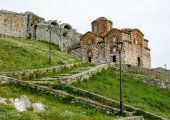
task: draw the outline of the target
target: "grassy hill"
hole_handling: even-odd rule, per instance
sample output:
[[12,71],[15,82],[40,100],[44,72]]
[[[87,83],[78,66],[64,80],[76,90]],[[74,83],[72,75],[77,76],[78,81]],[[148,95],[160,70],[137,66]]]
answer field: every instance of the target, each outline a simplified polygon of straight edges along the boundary
[[[165,117],[169,119],[170,119],[170,91],[166,89],[155,87],[157,86],[147,84],[137,80],[132,77],[132,74],[135,75],[134,73],[123,73],[123,102],[126,104],[128,104],[142,109],[148,111]],[[115,69],[111,69],[110,67],[110,69],[102,71],[101,73],[98,73],[92,77],[88,80],[80,82],[74,83],[73,85],[79,88],[81,88],[107,97],[115,100],[119,101],[119,72]]]
[[22,95],[26,95],[32,102],[36,102],[39,101],[43,103],[47,108],[45,112],[41,112],[39,113],[31,111],[21,112],[17,112],[17,110],[11,105],[0,104],[0,120],[81,120],[111,120],[115,117],[111,116],[109,116],[103,113],[96,111],[95,111],[92,109],[85,108],[81,106],[76,106],[75,104],[65,103],[61,101],[55,101],[57,100],[51,97],[43,96],[24,91],[20,88],[14,86],[4,85],[2,86],[0,86],[0,97],[7,98],[18,98],[22,96]]
[[50,66],[48,63],[48,58],[49,44],[41,41],[33,40],[28,40],[19,38],[1,37],[0,38],[0,72],[11,71],[15,71],[29,69],[39,68],[53,66],[59,65],[63,64],[63,60],[64,61],[68,63],[73,63],[81,61],[77,58],[68,56],[66,53],[59,51],[59,50],[58,46],[52,44],[52,55],[51,53],[52,59],[52,63]]

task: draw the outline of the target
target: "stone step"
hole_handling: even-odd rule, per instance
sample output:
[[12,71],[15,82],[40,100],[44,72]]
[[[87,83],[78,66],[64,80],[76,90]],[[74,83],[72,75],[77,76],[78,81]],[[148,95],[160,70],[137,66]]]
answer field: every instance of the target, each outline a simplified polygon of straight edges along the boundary
[[26,82],[34,84],[41,85],[39,84],[44,85],[49,84],[58,83],[58,81],[53,81],[55,80],[51,81],[42,81],[38,80],[40,81],[24,81]]
[[123,117],[115,120],[144,120],[143,116],[134,116],[130,117]]
[[[105,105],[102,104],[97,101],[92,100],[87,98],[81,97],[78,96],[77,98],[77,95],[73,101],[75,102],[79,102],[83,104],[84,103],[89,106],[93,108],[97,108],[98,110],[103,111],[110,115],[117,115],[115,116],[119,115],[120,111],[119,109],[115,108]],[[123,115],[126,116],[130,117],[131,115],[132,117],[134,112],[123,111]]]

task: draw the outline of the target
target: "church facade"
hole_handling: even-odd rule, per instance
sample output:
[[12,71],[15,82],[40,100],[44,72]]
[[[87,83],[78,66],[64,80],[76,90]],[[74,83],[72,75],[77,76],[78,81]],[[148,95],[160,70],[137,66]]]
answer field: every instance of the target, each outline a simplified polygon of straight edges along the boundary
[[138,29],[121,29],[113,28],[112,25],[112,21],[111,21],[104,17],[99,17],[91,23],[92,27],[92,31],[87,32],[81,37],[80,42],[73,47],[71,51],[71,54],[80,57],[82,60],[94,63],[117,63],[119,62],[119,58],[116,44],[115,43],[119,40],[123,41],[124,42],[122,50],[122,63],[124,64],[128,64],[142,67],[147,68],[151,68],[151,63],[150,50],[148,46],[148,40],[144,38],[144,34]]

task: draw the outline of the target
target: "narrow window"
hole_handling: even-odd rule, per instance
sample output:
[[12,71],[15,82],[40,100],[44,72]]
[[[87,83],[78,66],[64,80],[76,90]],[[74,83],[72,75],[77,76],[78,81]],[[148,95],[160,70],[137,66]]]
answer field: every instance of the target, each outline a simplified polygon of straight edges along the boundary
[[138,66],[141,66],[141,61],[139,56],[138,59]]
[[113,58],[113,62],[116,62],[116,55],[114,55]]

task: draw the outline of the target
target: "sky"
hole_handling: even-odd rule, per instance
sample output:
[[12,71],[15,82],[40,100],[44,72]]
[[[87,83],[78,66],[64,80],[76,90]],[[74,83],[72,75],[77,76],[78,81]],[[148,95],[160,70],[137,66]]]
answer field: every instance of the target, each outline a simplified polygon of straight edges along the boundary
[[114,22],[113,23],[113,27],[118,28],[137,28],[141,30],[145,36],[145,39],[149,39],[149,46],[151,50],[151,62],[153,68],[158,67],[162,67],[166,64],[168,69],[170,69],[170,6],[170,0],[0,0],[0,9],[18,12],[24,12],[29,11],[33,12],[39,16],[43,17],[46,20],[57,20],[63,23],[67,23],[71,24],[74,29],[83,34],[88,31],[91,31],[91,22],[97,18],[103,16]]

